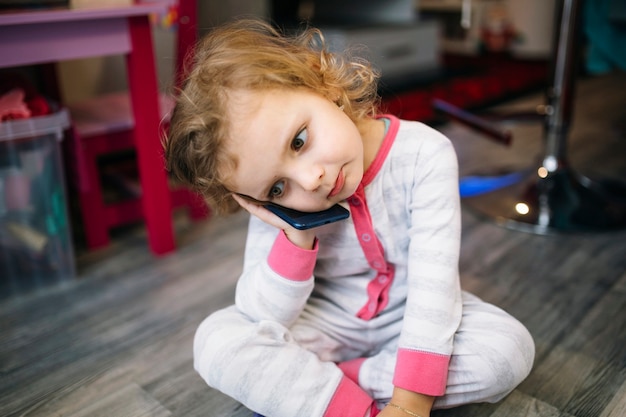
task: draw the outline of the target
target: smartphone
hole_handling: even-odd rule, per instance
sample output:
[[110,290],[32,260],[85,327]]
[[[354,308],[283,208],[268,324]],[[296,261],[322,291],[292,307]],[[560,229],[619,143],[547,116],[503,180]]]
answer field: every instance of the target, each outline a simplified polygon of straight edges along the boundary
[[328,209],[317,212],[302,212],[271,203],[269,203],[263,206],[284,220],[293,227],[300,230],[304,230],[317,227],[345,219],[349,217],[349,211],[340,205],[336,204]]

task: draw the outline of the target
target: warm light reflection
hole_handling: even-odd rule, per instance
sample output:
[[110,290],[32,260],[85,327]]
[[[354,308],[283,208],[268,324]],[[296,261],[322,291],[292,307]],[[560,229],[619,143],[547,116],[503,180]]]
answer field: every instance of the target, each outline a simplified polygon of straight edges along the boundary
[[530,210],[528,205],[524,203],[517,203],[515,206],[515,210],[520,214],[524,215],[528,214]]
[[548,172],[547,168],[546,168],[542,166],[538,168],[538,176],[541,178],[545,178],[548,176]]

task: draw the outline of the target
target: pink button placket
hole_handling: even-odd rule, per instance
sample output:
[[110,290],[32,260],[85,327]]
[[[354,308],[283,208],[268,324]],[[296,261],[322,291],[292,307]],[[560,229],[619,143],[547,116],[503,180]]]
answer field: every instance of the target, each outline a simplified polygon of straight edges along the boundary
[[357,313],[357,317],[365,320],[369,320],[373,318],[385,308],[388,302],[388,292],[394,277],[394,268],[392,264],[387,263],[384,254],[384,250],[374,231],[370,213],[366,202],[363,184],[360,184],[356,191],[348,200],[349,205],[359,242],[370,266],[377,271],[376,277],[370,281],[367,288],[368,296],[368,301],[364,307]]

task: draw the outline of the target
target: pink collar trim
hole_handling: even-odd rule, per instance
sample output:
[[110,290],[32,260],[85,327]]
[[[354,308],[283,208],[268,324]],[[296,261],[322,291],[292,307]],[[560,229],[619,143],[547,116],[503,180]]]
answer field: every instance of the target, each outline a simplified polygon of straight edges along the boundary
[[375,177],[384,163],[397,135],[400,123],[399,119],[395,116],[387,114],[384,114],[376,116],[377,119],[386,118],[390,120],[390,125],[381,145],[374,160],[365,172],[362,179],[361,184],[364,186],[368,185]]

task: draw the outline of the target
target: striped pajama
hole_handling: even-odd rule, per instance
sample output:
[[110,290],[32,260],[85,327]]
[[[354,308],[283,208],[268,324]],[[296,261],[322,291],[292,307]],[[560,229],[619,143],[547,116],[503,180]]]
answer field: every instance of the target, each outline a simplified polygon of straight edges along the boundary
[[[235,305],[212,314],[199,327],[194,342],[194,367],[208,384],[267,417],[362,417],[373,402],[383,405],[390,397],[394,386],[436,396],[436,409],[483,401],[498,401],[525,378],[533,365],[534,345],[530,334],[519,322],[505,312],[461,290],[458,275],[458,257],[460,237],[460,210],[456,156],[447,138],[421,123],[401,121],[386,115],[392,121],[379,155],[364,175],[361,198],[350,199],[351,219],[318,228],[316,249],[306,251],[291,245],[282,233],[253,217],[250,221],[243,271],[237,285]],[[358,203],[368,208],[359,212]]]

